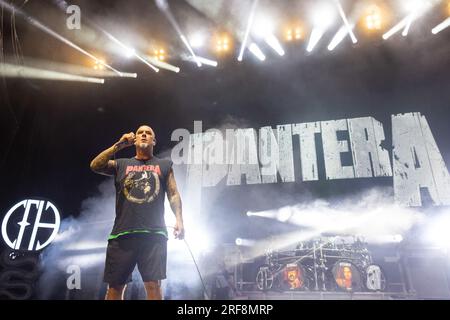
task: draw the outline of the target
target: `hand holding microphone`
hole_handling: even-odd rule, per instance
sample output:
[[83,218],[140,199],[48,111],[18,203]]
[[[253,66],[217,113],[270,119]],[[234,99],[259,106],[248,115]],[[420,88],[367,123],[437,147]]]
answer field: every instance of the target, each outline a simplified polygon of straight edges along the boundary
[[136,140],[135,134],[133,132],[129,132],[131,133],[124,134],[116,144],[116,147],[120,150],[127,147],[134,145],[134,144]]

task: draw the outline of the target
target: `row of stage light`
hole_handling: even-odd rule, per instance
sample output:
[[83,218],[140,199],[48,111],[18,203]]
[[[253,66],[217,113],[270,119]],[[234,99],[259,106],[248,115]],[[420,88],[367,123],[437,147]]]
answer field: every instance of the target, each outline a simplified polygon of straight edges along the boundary
[[[315,9],[316,14],[312,16],[312,23],[306,50],[311,53],[337,18],[341,19],[341,26],[327,46],[328,50],[332,52],[348,35],[354,45],[358,41],[354,31],[358,25],[368,32],[374,34],[381,34],[389,22],[389,9],[378,3],[374,2],[365,9],[347,16],[338,0],[332,0]],[[256,42],[263,41],[280,56],[285,55],[285,51],[279,39],[281,33],[285,43],[290,43],[305,40],[307,31],[304,24],[296,23],[284,28],[283,32],[277,32],[268,18],[264,19],[256,14],[258,7],[259,0],[254,0],[246,24],[245,35],[241,42],[237,60],[242,61],[246,49],[261,61],[266,60],[266,55]],[[214,60],[205,58],[195,54],[196,50],[212,49],[218,57],[223,57],[231,54],[235,51],[232,35],[225,33],[217,34],[211,37],[200,34],[185,35],[173,15],[166,0],[155,0],[160,11],[165,15],[189,53],[181,56],[182,60],[193,62],[199,67],[206,65],[216,67],[219,63]],[[89,57],[92,61],[91,67],[103,77],[117,76],[122,77],[137,77],[136,73],[128,73],[117,70],[107,63],[104,57],[95,56],[43,24],[7,2],[0,0],[0,4],[12,13],[17,14],[36,27],[76,50]],[[180,68],[168,63],[169,57],[166,48],[152,48],[151,52],[145,53],[140,53],[97,25],[92,21],[85,19],[92,26],[99,30],[118,46],[125,57],[139,60],[156,72],[163,69],[178,73]],[[382,34],[382,39],[387,40],[399,31],[406,38],[413,23],[435,6],[442,1],[436,0],[407,0],[405,8],[405,17],[391,28]],[[40,71],[46,76],[42,79],[51,79],[53,74],[51,70],[9,65],[0,69],[0,75],[9,77],[16,76],[40,78]],[[57,80],[84,81],[95,83],[104,83],[104,79],[86,78],[80,75],[67,74],[65,79],[64,72],[55,75]],[[450,26],[450,0],[446,0],[445,12],[449,17],[432,29],[431,33],[436,34]],[[61,9],[67,9],[67,3],[63,2],[66,6]]]

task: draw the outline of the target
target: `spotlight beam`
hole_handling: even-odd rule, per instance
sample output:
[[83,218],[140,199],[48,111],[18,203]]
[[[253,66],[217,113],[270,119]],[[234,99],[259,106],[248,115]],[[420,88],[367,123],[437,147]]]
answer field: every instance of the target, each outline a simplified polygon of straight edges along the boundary
[[264,61],[266,58],[264,54],[258,46],[254,43],[251,43],[249,47],[250,52],[252,52],[260,61]]
[[384,40],[386,40],[399,31],[403,28],[402,36],[407,36],[408,33],[411,25],[413,21],[417,19],[421,14],[423,14],[431,8],[432,8],[432,4],[428,1],[423,3],[421,7],[416,8],[411,12],[403,19],[401,21],[382,36]]
[[198,67],[202,66],[201,62],[197,59],[197,57],[189,43],[178,24],[170,10],[167,0],[155,0],[157,6],[164,14],[171,24],[190,53],[196,62]]
[[[328,50],[331,51],[335,49],[339,43],[343,42],[342,41],[348,33],[348,29],[344,26],[342,26],[333,38],[330,43],[328,47]],[[352,28],[354,27],[352,26],[351,26]]]
[[402,36],[406,37],[407,36],[412,23],[415,17],[412,15],[410,15],[410,18],[409,18],[407,23],[402,33]]
[[315,27],[311,33],[310,39],[308,44],[307,49],[308,52],[312,52],[312,51],[317,44],[320,40],[324,33],[325,32],[323,28]]
[[390,37],[399,31],[407,25],[409,20],[410,20],[410,15],[409,15],[406,17],[384,34],[383,34],[382,38],[385,40],[389,39]]
[[[216,67],[218,66],[218,62],[213,60],[198,56],[197,57],[197,58],[202,64],[211,66]],[[192,57],[188,57],[187,60],[192,62],[196,62]]]
[[4,77],[19,78],[35,79],[48,80],[71,81],[83,82],[103,84],[105,79],[96,78],[92,77],[87,77],[73,74],[65,73],[42,69],[27,67],[21,65],[5,64],[0,64],[0,75]]
[[343,9],[341,4],[339,0],[335,0],[335,2],[338,8],[338,10],[343,20],[348,33],[349,33],[353,44],[357,44],[357,40],[353,32],[353,28],[349,23]]
[[132,55],[148,66],[156,72],[159,72],[159,69],[140,56],[135,50],[132,50],[123,43],[116,38],[111,34],[107,32],[107,31],[100,28],[99,28],[108,38],[117,44],[125,50],[132,52]]
[[450,26],[450,17],[449,17],[441,23],[437,25],[437,26],[432,29],[432,33],[435,34],[436,34],[440,32]]
[[[102,32],[111,40],[127,51],[131,53],[132,56],[134,56],[147,65],[156,72],[159,72],[159,69],[154,66],[150,64],[133,50],[132,50],[116,38],[111,34],[96,24],[96,23],[89,19],[85,17],[84,19],[87,21],[96,28]],[[56,3],[60,9],[66,10],[69,6],[64,2],[56,2]]]
[[146,56],[146,60],[147,59],[153,64],[163,69],[171,71],[177,73],[180,71],[180,68],[170,64],[162,61],[158,61],[158,60],[152,57],[148,56]]
[[92,59],[98,63],[111,70],[115,72],[120,76],[122,76],[122,73],[111,66],[107,64],[88,52],[69,40],[57,33],[34,18],[26,14],[21,10],[3,0],[0,0],[0,4],[12,13],[18,13],[22,17],[28,22],[41,30],[55,38],[60,41],[66,44]]
[[244,52],[247,45],[249,35],[251,28],[253,24],[254,14],[256,10],[259,0],[254,0],[253,4],[252,5],[247,24],[247,27],[245,32],[244,39],[241,45],[240,52],[238,57],[238,61],[242,61]]
[[284,56],[285,52],[277,38],[271,33],[272,34],[267,35],[264,40],[265,40],[265,42],[281,56]]

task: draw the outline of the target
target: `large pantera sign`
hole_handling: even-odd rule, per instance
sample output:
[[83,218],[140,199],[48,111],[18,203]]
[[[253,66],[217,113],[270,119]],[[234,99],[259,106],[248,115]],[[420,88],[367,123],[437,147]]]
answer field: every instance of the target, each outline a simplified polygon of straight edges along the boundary
[[[318,158],[319,151],[323,155],[325,179],[348,179],[392,176],[396,203],[408,206],[422,206],[420,188],[427,189],[435,205],[450,205],[450,177],[444,161],[425,117],[419,113],[392,114],[392,157],[384,144],[385,137],[383,124],[371,117],[278,125],[275,130],[271,127],[263,127],[259,129],[259,135],[256,129],[228,129],[223,132],[217,129],[210,129],[203,133],[199,121],[194,124],[194,135],[185,129],[174,130],[171,141],[180,141],[172,151],[172,159],[175,164],[187,164],[188,185],[202,187],[216,186],[226,177],[226,185],[254,184],[296,181],[295,167],[300,165],[301,181],[319,181]],[[298,153],[294,150],[294,139],[298,139],[300,149]]]

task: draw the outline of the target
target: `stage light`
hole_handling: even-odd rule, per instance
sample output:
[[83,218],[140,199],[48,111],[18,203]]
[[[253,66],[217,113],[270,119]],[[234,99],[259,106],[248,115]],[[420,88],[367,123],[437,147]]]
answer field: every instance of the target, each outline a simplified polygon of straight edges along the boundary
[[287,28],[285,32],[285,40],[289,42],[296,41],[303,39],[303,28],[299,26],[298,26],[291,28]]
[[426,0],[407,0],[409,1],[404,1],[402,2],[404,9],[407,13],[412,13],[417,12],[424,9],[427,6],[431,5],[430,1]]
[[382,38],[385,40],[389,39],[390,37],[399,31],[407,25],[409,21],[410,17],[411,16],[407,16],[396,25],[389,30],[387,32],[383,34]]
[[450,212],[444,212],[437,216],[433,217],[433,219],[429,222],[425,228],[423,236],[422,236],[424,241],[429,243],[435,246],[450,249],[450,232],[449,234],[450,226]]
[[103,84],[105,79],[100,79],[98,78],[81,76],[79,75],[60,72],[49,70],[35,68],[18,65],[7,64],[3,63],[4,64],[0,64],[0,76],[6,77],[17,78],[37,79],[48,80],[68,81],[72,81],[94,83]]
[[159,59],[159,56],[145,56],[145,60],[146,59],[152,64],[162,69],[163,69],[177,73],[180,71],[180,68],[176,66],[170,64]]
[[192,48],[199,48],[204,46],[205,41],[205,37],[204,35],[200,33],[197,33],[189,37],[189,42]]
[[322,4],[322,6],[317,8],[314,12],[312,16],[312,20],[314,27],[325,29],[327,29],[333,22],[335,18],[335,11],[333,7],[329,5]]
[[135,49],[131,48],[125,48],[125,51],[124,49],[123,54],[126,58],[131,59],[136,53]]
[[247,47],[248,37],[249,39],[249,34],[253,24],[253,20],[256,9],[259,2],[259,0],[253,0],[252,6],[249,14],[245,33],[244,38],[241,44],[241,46],[237,60],[242,62],[244,52]]
[[432,33],[435,34],[436,34],[450,26],[450,17],[438,25],[434,28],[432,29]]
[[[211,66],[216,67],[218,66],[218,62],[213,60],[198,56],[197,59],[203,64]],[[192,58],[191,61],[195,62]]]
[[163,49],[156,49],[158,50],[154,50],[154,57],[153,55],[154,59],[155,59],[159,61],[164,61],[166,59],[165,50]]
[[280,43],[278,39],[272,34],[270,34],[265,38],[265,42],[278,54],[281,56],[284,56],[285,52]]
[[285,37],[286,41],[292,41],[293,39],[293,31],[292,29],[288,29],[285,34]]
[[433,6],[429,1],[413,0],[415,1],[407,1],[408,5],[405,9],[410,13],[396,25],[393,27],[382,36],[383,39],[386,40],[399,31],[403,29],[402,35],[405,36],[408,34],[411,25],[413,21],[423,14]]
[[219,53],[224,53],[229,51],[231,47],[231,41],[228,35],[221,35],[216,38],[216,51]]
[[252,33],[256,36],[260,38],[264,38],[268,35],[273,33],[274,28],[270,18],[264,17],[258,17],[260,18],[256,19],[252,27]]
[[291,218],[293,213],[290,207],[283,207],[278,210],[277,216],[277,220],[281,222],[286,222]]
[[353,32],[353,25],[350,24],[346,16],[341,4],[339,0],[335,0],[335,2],[338,8],[339,13],[342,19],[347,30],[347,32],[350,36],[353,44],[357,43],[357,40]]
[[[49,35],[71,47],[94,60],[94,61],[98,61],[99,59],[69,40],[43,24],[39,21],[28,15],[22,11],[18,8],[8,3],[3,0],[0,0],[0,4],[2,5],[2,8],[5,8],[13,14],[21,16],[29,23],[43,31]],[[122,74],[121,72],[113,68],[112,66],[105,64],[104,66],[109,69],[121,76]]]
[[239,238],[236,238],[235,240],[235,244],[238,246],[253,246],[257,243],[256,242],[255,240]]
[[410,17],[402,33],[402,36],[405,37],[407,36],[410,28],[413,21],[414,17],[413,15],[410,15]]
[[104,64],[105,66],[105,60],[101,59],[98,59],[95,63],[93,68],[95,69],[93,70],[103,70],[105,69]]
[[382,19],[381,10],[378,6],[374,5],[372,5],[368,10],[368,11],[365,17],[365,24],[367,29],[371,31],[378,30],[380,30],[382,26]]
[[279,41],[273,33],[273,26],[270,21],[271,20],[265,19],[259,19],[254,25],[253,29],[253,33],[258,37],[263,38],[267,45],[268,45],[278,54],[282,57],[285,53],[284,50],[281,45]]
[[303,38],[303,34],[302,29],[301,27],[296,27],[295,30],[295,39],[298,40],[302,39]]
[[252,52],[260,61],[264,61],[266,58],[264,54],[258,46],[254,43],[251,43],[249,47],[250,52]]
[[319,28],[314,28],[312,31],[309,42],[307,47],[307,51],[309,52],[313,52],[312,51],[319,41],[323,35],[325,31]]
[[218,62],[210,59],[205,58],[197,55],[195,60],[192,56],[184,55],[182,53],[181,58],[185,61],[187,61],[195,63],[198,61],[203,64],[211,66],[216,67],[218,66]]
[[[169,7],[167,0],[156,0],[157,7],[161,10],[177,33],[179,37],[188,50],[192,56],[196,59],[196,55],[186,37],[181,30],[181,29],[178,23],[172,13]],[[197,60],[197,66],[200,67],[203,65]]]
[[316,8],[312,17],[313,25],[314,25],[307,48],[307,52],[311,52],[318,43],[327,29],[328,29],[333,22],[335,17],[335,12],[334,8],[328,5],[322,5],[322,7]]
[[[331,51],[335,49],[338,44],[342,42],[342,41],[348,33],[348,30],[346,26],[342,26],[333,38],[328,47],[328,50]],[[351,28],[355,27],[352,24]]]
[[409,14],[407,22],[405,27],[402,33],[402,36],[406,37],[407,36],[412,23],[416,19],[428,9],[433,5],[430,1],[422,0],[410,0],[412,1],[408,1],[406,8],[405,8]]

